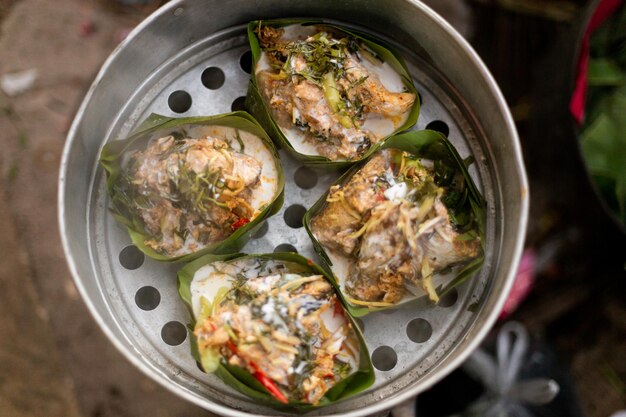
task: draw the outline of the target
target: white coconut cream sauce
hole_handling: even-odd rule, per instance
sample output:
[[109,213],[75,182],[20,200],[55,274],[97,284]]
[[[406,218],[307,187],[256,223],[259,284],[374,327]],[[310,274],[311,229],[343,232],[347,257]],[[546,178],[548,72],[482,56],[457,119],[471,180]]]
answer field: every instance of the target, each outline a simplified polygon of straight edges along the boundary
[[389,135],[399,126],[405,122],[409,114],[403,115],[399,118],[397,123],[393,120],[389,119],[382,116],[371,114],[366,114],[361,129],[365,131],[369,131],[377,137],[383,138]]
[[402,78],[399,73],[392,68],[387,62],[381,62],[379,61],[373,62],[365,58],[361,60],[361,64],[367,69],[369,73],[376,75],[384,87],[391,92],[397,93],[405,91],[405,87],[402,81]]
[[297,152],[302,154],[309,155],[319,155],[319,151],[318,151],[313,143],[309,141],[305,141],[305,137],[304,132],[296,128],[285,129],[281,127],[281,130],[289,142]]
[[283,27],[284,31],[281,39],[286,41],[290,41],[303,40],[310,36],[314,35],[316,32],[316,27],[311,25],[305,26],[298,24],[294,24]]
[[341,255],[330,249],[325,248],[325,252],[331,262],[332,266],[332,270],[337,280],[337,282],[342,293],[347,294],[345,285],[349,274],[352,262],[346,257]]
[[192,306],[193,312],[196,317],[200,313],[201,307],[200,297],[204,297],[211,303],[221,287],[231,288],[233,278],[239,273],[243,273],[247,278],[251,278],[256,275],[254,268],[258,263],[255,259],[241,259],[236,262],[215,262],[204,266],[198,269],[195,273],[190,286]]
[[267,55],[265,52],[262,52],[261,56],[257,63],[256,64],[256,68],[255,73],[258,73],[262,71],[266,71],[271,69]]
[[405,182],[397,183],[384,191],[384,197],[388,200],[392,201],[398,199],[402,199],[406,197],[408,191],[408,187]]
[[230,276],[216,271],[212,265],[208,265],[199,269],[195,274],[190,287],[191,293],[192,308],[194,316],[196,317],[200,314],[201,308],[201,297],[204,297],[207,301],[212,302],[221,287],[231,288],[232,284],[232,277]]

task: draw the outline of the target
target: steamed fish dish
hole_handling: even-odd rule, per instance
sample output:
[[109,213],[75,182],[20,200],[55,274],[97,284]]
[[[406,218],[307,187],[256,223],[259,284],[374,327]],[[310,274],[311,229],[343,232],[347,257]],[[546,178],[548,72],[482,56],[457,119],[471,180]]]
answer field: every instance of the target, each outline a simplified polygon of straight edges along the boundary
[[193,272],[189,290],[192,308],[196,321],[193,330],[202,367],[206,372],[217,372],[221,366],[233,375],[238,375],[243,371],[263,387],[265,395],[270,395],[272,402],[314,405],[330,401],[325,396],[340,382],[354,377],[370,365],[361,363],[362,343],[333,288],[324,275],[299,264],[262,256],[245,256],[236,260],[211,262]]
[[348,302],[357,306],[380,307],[392,306],[420,293],[426,293],[432,301],[437,302],[439,297],[434,284],[437,274],[459,265],[465,264],[481,255],[482,249],[476,223],[471,220],[463,226],[459,224],[467,214],[454,208],[464,196],[465,180],[461,174],[450,170],[439,161],[421,158],[399,149],[385,149],[376,153],[344,183],[332,186],[326,198],[325,207],[311,219],[311,231],[330,259]]
[[169,257],[179,257],[194,253],[223,242],[240,229],[245,227],[260,216],[282,190],[279,183],[279,169],[271,147],[257,136],[243,130],[222,126],[188,126],[183,129],[155,133],[141,146],[126,153],[119,174],[113,183],[111,192],[115,210],[132,224],[142,235],[139,243],[158,255]]
[[[256,87],[275,124],[279,127],[280,133],[297,153],[325,157],[332,161],[353,161],[363,158],[372,147],[407,124],[413,124],[414,120],[408,121],[411,112],[419,108],[416,98],[416,92],[402,64],[394,57],[395,67],[383,60],[381,47],[333,26],[295,24],[282,27],[261,21],[250,26],[262,52],[255,68]],[[388,50],[384,56],[393,56]]]

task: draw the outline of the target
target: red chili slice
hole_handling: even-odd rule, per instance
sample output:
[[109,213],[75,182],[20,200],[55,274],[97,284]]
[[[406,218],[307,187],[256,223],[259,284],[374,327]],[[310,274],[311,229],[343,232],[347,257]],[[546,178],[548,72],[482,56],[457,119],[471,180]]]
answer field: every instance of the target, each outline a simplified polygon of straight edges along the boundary
[[236,222],[231,225],[232,230],[235,231],[241,227],[249,223],[250,221],[249,219],[241,217]]
[[259,369],[254,373],[254,377],[280,402],[286,404],[288,403],[288,399],[280,390],[272,380],[268,377]]
[[[249,362],[249,364],[254,370],[253,376],[265,387],[268,391],[272,395],[280,402],[286,404],[288,403],[288,399],[280,390],[272,380],[261,370],[257,364],[253,362]],[[238,351],[237,347],[230,339],[227,343],[227,346],[235,356]]]
[[237,355],[238,351],[237,346],[230,340],[227,341],[227,346],[232,353],[233,355]]

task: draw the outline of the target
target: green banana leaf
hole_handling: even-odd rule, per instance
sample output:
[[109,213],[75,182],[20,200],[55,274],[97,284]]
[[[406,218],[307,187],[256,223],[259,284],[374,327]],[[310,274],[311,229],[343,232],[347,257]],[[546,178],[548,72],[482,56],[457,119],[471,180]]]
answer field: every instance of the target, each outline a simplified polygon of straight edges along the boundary
[[261,23],[275,27],[282,27],[295,24],[312,25],[318,24],[346,34],[360,41],[377,54],[397,72],[401,77],[404,85],[408,91],[416,95],[415,103],[411,109],[406,122],[387,137],[410,128],[417,122],[420,109],[420,99],[405,63],[398,52],[385,42],[368,34],[327,23],[318,19],[277,19],[275,20],[253,21],[248,24],[248,36],[252,54],[252,75],[249,85],[246,100],[246,108],[252,114],[277,142],[280,146],[288,151],[297,159],[307,165],[339,169],[347,167],[366,159],[380,147],[384,140],[372,146],[361,159],[350,161],[332,161],[324,156],[303,154],[296,151],[272,117],[269,109],[262,97],[256,79],[256,64],[260,60],[262,52],[254,29]]
[[[360,341],[360,350],[359,369],[338,383],[329,390],[317,405],[293,402],[285,404],[279,402],[245,369],[221,361],[217,369],[214,373],[227,384],[263,404],[280,409],[298,412],[305,412],[346,398],[364,390],[373,384],[375,376],[365,341],[359,327],[351,316],[347,314]],[[226,255],[206,255],[188,264],[178,272],[178,288],[179,294],[190,312],[191,322],[188,326],[191,345],[191,352],[194,358],[200,363],[200,356],[193,330],[195,326],[195,317],[193,312],[190,287],[197,270],[210,263],[221,261],[233,261],[247,258],[268,260],[283,261],[290,271],[296,273],[322,274],[336,288],[332,278],[325,270],[308,259],[293,253],[252,254],[248,255],[242,253]],[[340,296],[340,300],[345,304],[344,299]]]
[[601,194],[619,221],[626,226],[626,142],[624,134],[626,127],[626,118],[623,113],[626,109],[626,85],[609,92],[605,92],[595,109],[597,113],[593,119],[588,120],[580,135],[581,150],[586,164]]
[[[446,166],[462,174],[465,181],[465,197],[453,208],[447,207],[466,219],[464,227],[471,238],[478,236],[484,243],[485,219],[485,201],[471,177],[467,169],[467,163],[460,156],[454,147],[443,134],[432,130],[422,130],[403,133],[391,137],[382,145],[380,149],[398,149],[423,158],[443,161]],[[305,214],[303,221],[315,249],[324,262],[325,266],[332,272],[332,263],[321,244],[315,237],[311,229],[311,219],[326,206],[327,191]],[[474,275],[482,266],[484,259],[484,247],[479,257],[473,260],[460,269],[452,280],[442,288],[437,288],[438,296],[442,296]],[[390,309],[413,302],[413,299],[390,307],[372,307],[356,306],[346,301],[348,311],[355,317],[363,316],[374,311]],[[364,161],[347,170],[334,184],[344,184],[368,161]],[[338,280],[333,273],[333,280],[338,291],[342,293]]]
[[[139,248],[144,254],[154,259],[167,262],[188,261],[209,253],[230,253],[239,251],[260,226],[263,220],[279,211],[284,201],[284,176],[278,153],[272,141],[253,117],[247,113],[238,111],[231,113],[213,116],[200,117],[172,118],[156,114],[150,115],[131,136],[125,139],[111,142],[105,145],[100,156],[100,163],[106,172],[107,178],[106,186],[112,205],[110,209],[114,217],[118,222],[126,227],[133,244]],[[184,127],[190,125],[202,125],[230,127],[251,133],[260,138],[273,155],[278,175],[277,182],[277,191],[273,201],[264,208],[256,218],[238,229],[224,240],[207,246],[200,250],[193,253],[179,256],[169,256],[159,253],[148,246],[143,242],[152,237],[146,233],[140,221],[132,216],[126,209],[121,198],[115,190],[115,185],[122,171],[125,153],[144,145],[149,137],[161,131],[164,135],[183,131]]]
[[594,181],[596,190],[614,219],[626,228],[626,134],[626,39],[626,4],[613,14],[592,36],[590,42],[590,57],[588,77],[588,89],[585,122],[579,134],[581,152],[588,171]]

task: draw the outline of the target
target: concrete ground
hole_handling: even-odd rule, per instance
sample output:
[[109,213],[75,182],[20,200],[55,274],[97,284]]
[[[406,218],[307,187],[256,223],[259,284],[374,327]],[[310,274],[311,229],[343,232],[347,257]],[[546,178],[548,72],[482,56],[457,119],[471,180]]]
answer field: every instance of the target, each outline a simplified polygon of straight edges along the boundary
[[142,13],[119,14],[94,1],[66,0],[24,0],[8,2],[4,0],[0,2],[0,20],[4,14],[0,38],[0,74],[36,68],[39,74],[32,89],[16,97],[9,97],[0,92],[0,279],[0,413],[1,417],[45,416],[49,417],[198,416],[209,414],[173,395],[144,376],[124,359],[104,336],[76,292],[64,259],[57,224],[57,171],[66,133],[78,105],[99,67],[126,31],[141,19]]

